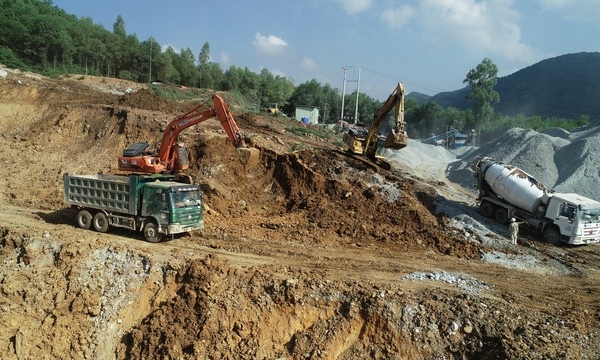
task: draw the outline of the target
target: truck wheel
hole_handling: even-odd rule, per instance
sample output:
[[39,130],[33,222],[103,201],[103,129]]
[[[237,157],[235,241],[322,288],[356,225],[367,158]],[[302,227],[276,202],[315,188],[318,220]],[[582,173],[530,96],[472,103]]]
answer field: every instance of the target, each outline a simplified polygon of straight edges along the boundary
[[146,241],[153,243],[157,243],[161,241],[161,235],[158,231],[158,229],[157,225],[153,222],[148,222],[145,226],[143,232]]
[[95,230],[99,232],[105,232],[108,230],[109,224],[108,220],[104,212],[99,211],[101,212],[96,213],[93,218],[93,225]]
[[77,224],[80,228],[85,229],[89,229],[91,225],[92,221],[92,217],[91,213],[87,210],[80,210],[77,216]]
[[555,228],[549,227],[543,231],[543,238],[545,242],[555,245],[559,243],[560,241],[561,235]]
[[480,206],[481,211],[484,216],[490,218],[494,217],[495,211],[495,207],[492,203],[485,201],[481,203]]
[[505,224],[506,224],[509,222],[508,211],[507,209],[500,207],[496,210],[496,211],[494,215],[495,219],[498,223]]

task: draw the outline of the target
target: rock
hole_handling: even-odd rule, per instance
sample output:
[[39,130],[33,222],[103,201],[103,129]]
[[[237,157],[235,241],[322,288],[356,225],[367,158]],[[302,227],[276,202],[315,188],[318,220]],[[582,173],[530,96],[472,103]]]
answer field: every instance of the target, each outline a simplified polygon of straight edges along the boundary
[[474,328],[470,325],[467,325],[463,327],[463,331],[467,334],[468,334],[472,333],[473,329]]
[[452,321],[451,324],[450,329],[452,333],[454,333],[459,330],[459,325],[454,321]]

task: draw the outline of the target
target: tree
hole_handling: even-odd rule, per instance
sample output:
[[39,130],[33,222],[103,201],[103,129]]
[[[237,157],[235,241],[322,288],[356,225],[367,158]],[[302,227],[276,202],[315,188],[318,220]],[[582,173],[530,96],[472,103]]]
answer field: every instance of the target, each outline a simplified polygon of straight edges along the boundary
[[493,118],[493,109],[491,104],[499,102],[499,94],[494,89],[497,82],[497,76],[498,70],[496,65],[489,58],[484,58],[482,62],[474,69],[470,70],[463,81],[463,83],[468,83],[470,87],[470,91],[467,98],[475,102],[474,103],[476,117],[479,121],[479,135],[481,135],[481,129]]
[[119,36],[120,37],[126,37],[126,33],[125,24],[124,20],[121,15],[118,15],[117,19],[113,25],[113,33]]

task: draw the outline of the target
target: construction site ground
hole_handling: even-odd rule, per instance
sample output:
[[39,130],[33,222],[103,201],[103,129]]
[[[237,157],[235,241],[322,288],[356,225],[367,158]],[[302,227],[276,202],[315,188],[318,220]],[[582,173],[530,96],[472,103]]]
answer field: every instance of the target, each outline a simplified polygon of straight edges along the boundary
[[378,171],[337,151],[345,149],[332,137],[321,138],[295,120],[243,112],[229,104],[250,146],[260,149],[260,160],[252,163],[241,159],[216,120],[209,120],[185,131],[185,140],[191,150],[190,175],[203,187],[205,229],[176,237],[157,244],[145,242],[140,232],[111,228],[106,234],[76,228],[74,211],[63,202],[62,174],[117,173],[117,160],[127,146],[138,141],[158,142],[167,123],[205,99],[170,101],[156,97],[145,85],[89,76],[53,79],[3,68],[0,72],[0,324],[0,358],[5,359],[127,359],[596,359],[600,358],[600,246],[554,246],[523,233],[517,246],[510,245],[503,228],[479,216],[473,191],[447,179],[447,165],[433,157],[416,164],[396,160],[391,171]]

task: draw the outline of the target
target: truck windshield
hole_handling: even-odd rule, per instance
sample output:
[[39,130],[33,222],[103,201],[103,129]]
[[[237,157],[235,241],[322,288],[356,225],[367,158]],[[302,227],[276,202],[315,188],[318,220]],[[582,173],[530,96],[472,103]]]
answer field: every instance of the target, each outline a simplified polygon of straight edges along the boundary
[[176,208],[192,206],[197,205],[201,205],[201,199],[199,191],[195,190],[184,190],[180,191],[176,191],[171,193],[171,197],[172,203]]
[[582,208],[581,210],[581,214],[582,220],[587,221],[597,222],[600,221],[600,207],[596,208]]

